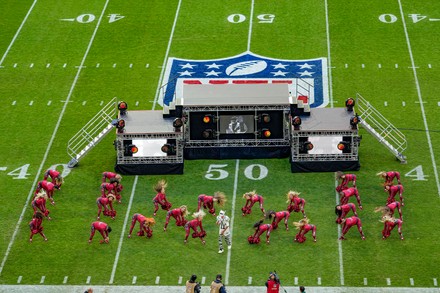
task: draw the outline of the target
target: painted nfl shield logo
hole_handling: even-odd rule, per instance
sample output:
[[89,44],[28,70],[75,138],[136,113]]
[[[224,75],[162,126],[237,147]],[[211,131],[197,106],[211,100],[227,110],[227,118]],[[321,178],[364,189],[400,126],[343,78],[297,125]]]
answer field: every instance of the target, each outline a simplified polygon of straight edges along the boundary
[[327,58],[322,58],[303,60],[291,60],[275,59],[257,55],[251,52],[246,52],[229,58],[206,60],[197,60],[181,59],[172,57],[168,59],[163,84],[160,95],[159,104],[164,105],[168,105],[181,93],[183,84],[248,84],[281,83],[288,84],[289,90],[291,95],[297,97],[310,105],[310,107],[325,107],[328,103],[328,89]]

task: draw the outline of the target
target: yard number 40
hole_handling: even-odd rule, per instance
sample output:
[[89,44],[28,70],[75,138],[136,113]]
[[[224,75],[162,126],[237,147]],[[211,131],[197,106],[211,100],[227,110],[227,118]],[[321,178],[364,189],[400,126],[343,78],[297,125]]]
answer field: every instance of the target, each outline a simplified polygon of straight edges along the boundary
[[[265,166],[258,164],[253,164],[246,167],[244,171],[245,177],[251,180],[261,180],[268,176],[268,170]],[[221,180],[226,178],[230,175],[228,171],[224,170],[229,164],[211,164],[208,169],[205,175],[205,178],[211,180]],[[256,176],[254,176],[254,172]],[[253,171],[256,170],[256,172]]]

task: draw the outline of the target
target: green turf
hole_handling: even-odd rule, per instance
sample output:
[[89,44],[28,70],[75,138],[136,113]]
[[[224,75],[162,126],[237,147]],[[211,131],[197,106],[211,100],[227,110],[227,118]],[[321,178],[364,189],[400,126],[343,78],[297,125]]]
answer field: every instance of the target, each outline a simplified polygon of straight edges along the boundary
[[[342,277],[346,286],[364,286],[364,278],[368,278],[368,286],[387,286],[385,278],[390,278],[393,286],[409,286],[412,277],[417,287],[433,287],[433,278],[439,278],[438,258],[439,226],[434,219],[440,212],[439,191],[436,186],[433,163],[439,168],[438,157],[440,146],[438,115],[439,61],[438,22],[428,20],[440,17],[440,5],[435,1],[402,1],[424,109],[420,106],[417,86],[397,1],[328,1],[332,88],[334,107],[342,106],[346,98],[360,93],[406,135],[408,164],[402,165],[364,129],[360,150],[361,170],[356,172],[364,210],[359,212],[367,239],[362,242],[356,230],[351,230],[342,244],[343,277],[340,273],[338,230],[334,222],[334,173],[292,174],[288,160],[202,160],[185,162],[185,174],[178,176],[139,176],[135,185],[135,176],[124,176],[123,204],[117,206],[118,215],[115,221],[108,220],[113,228],[110,245],[99,245],[99,234],[91,245],[87,244],[90,224],[95,219],[101,172],[114,169],[113,133],[92,150],[66,178],[63,188],[55,193],[56,207],[49,206],[53,221],[43,223],[49,241],[45,244],[37,234],[33,244],[28,243],[29,231],[27,224],[32,215],[31,207],[27,207],[0,277],[0,284],[15,284],[21,275],[23,284],[39,284],[43,275],[47,284],[62,284],[65,275],[69,284],[84,284],[89,275],[93,284],[108,284],[110,279],[131,193],[135,194],[128,217],[135,213],[152,214],[153,184],[163,177],[170,183],[166,194],[175,207],[185,204],[194,212],[199,194],[222,190],[228,197],[226,209],[230,216],[234,191],[236,196],[229,285],[248,285],[248,277],[253,277],[253,284],[262,284],[269,271],[277,270],[286,285],[294,285],[294,276],[303,284],[314,287],[320,277],[323,286],[341,286]],[[3,232],[0,243],[0,254],[3,259],[24,206],[36,180],[42,178],[41,172],[53,165],[66,164],[70,159],[66,153],[67,142],[100,108],[101,102],[106,103],[114,97],[126,100],[130,110],[152,109],[165,58],[214,59],[237,55],[249,49],[255,54],[282,59],[298,59],[328,57],[325,1],[204,1],[183,0],[177,15],[178,1],[110,1],[84,62],[85,68],[79,69],[106,1],[72,1],[61,4],[57,1],[39,0],[0,67],[0,99],[2,106],[2,134],[0,166],[8,168],[0,173],[3,202],[0,208]],[[206,247],[197,239],[190,239],[187,245],[183,245],[184,231],[171,222],[167,233],[162,232],[165,212],[160,209],[153,238],[124,237],[113,283],[129,286],[136,275],[138,284],[154,284],[157,275],[161,284],[176,285],[179,277],[185,278],[194,273],[210,279],[218,273],[226,274],[227,254],[217,254],[217,229],[213,215],[207,215],[204,225],[208,233]],[[256,207],[251,215],[241,217],[242,193],[255,189],[265,197],[266,209],[282,210],[286,208],[285,195],[290,188],[300,191],[307,201],[306,212],[317,227],[318,242],[293,243],[294,228],[287,232],[282,229],[273,232],[270,244],[249,245],[246,240],[261,215]],[[395,231],[387,241],[380,240],[382,225],[373,210],[384,203],[386,196],[375,173],[381,170],[401,171],[405,192],[403,243]],[[33,2],[8,3],[4,0],[0,5],[3,16],[0,27],[0,57],[4,54]],[[211,164],[222,164],[230,176],[222,180],[210,180],[205,177]],[[268,169],[267,177],[254,181],[245,176],[245,170],[255,163]],[[26,179],[15,179],[7,173],[19,168],[28,165]],[[60,21],[91,13],[97,18],[92,22]],[[417,166],[426,176],[427,181],[419,181],[409,175]],[[397,22],[384,23],[379,20],[381,14],[393,14]],[[228,16],[241,14],[246,19],[239,23],[228,22]],[[408,15],[417,13],[428,17],[415,23]],[[428,125],[433,154],[437,156],[433,162],[424,120]],[[109,24],[109,14],[126,16],[120,20]],[[274,16],[272,23],[259,23],[259,17]],[[249,36],[252,2],[254,2],[252,32]],[[177,20],[169,49],[170,38],[176,14]],[[290,222],[301,219],[298,214],[292,214]],[[59,128],[51,139],[60,116]],[[260,176],[255,166],[253,176]],[[48,144],[52,143],[46,158]]]

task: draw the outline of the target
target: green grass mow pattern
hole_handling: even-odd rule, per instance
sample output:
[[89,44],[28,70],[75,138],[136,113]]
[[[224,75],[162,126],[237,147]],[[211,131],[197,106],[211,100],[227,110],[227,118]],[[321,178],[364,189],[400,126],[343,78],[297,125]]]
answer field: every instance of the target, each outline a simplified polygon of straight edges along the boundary
[[[144,284],[177,285],[181,275],[184,282],[192,273],[212,279],[218,272],[228,277],[228,283],[233,286],[262,285],[269,271],[277,270],[286,286],[293,286],[298,281],[307,286],[355,286],[435,287],[440,274],[437,261],[440,257],[440,225],[436,219],[440,212],[438,173],[440,146],[439,99],[440,78],[440,1],[380,0],[365,1],[217,0],[120,1],[112,0],[76,1],[25,0],[0,2],[0,100],[2,107],[2,139],[0,145],[0,180],[2,187],[0,253],[1,257],[0,284],[84,284],[107,285],[111,280],[118,285]],[[123,203],[116,206],[118,214],[114,221],[105,219],[113,228],[110,245],[100,245],[98,234],[90,246],[87,242],[91,223],[96,217],[101,172],[114,169],[115,157],[111,133],[72,170],[62,168],[70,159],[66,154],[67,141],[106,103],[114,97],[127,102],[130,110],[160,108],[155,102],[166,58],[215,59],[237,55],[248,50],[259,55],[282,59],[329,58],[330,103],[341,108],[346,98],[360,93],[407,136],[407,164],[403,165],[363,129],[360,152],[361,170],[356,173],[364,209],[359,213],[367,239],[363,242],[354,228],[347,235],[348,241],[339,242],[334,210],[336,201],[334,173],[291,174],[288,159],[262,160],[186,161],[184,176],[124,176]],[[172,223],[166,233],[162,231],[166,213],[160,210],[152,239],[126,237],[132,213],[152,214],[153,184],[163,178],[169,182],[167,196],[175,207],[185,204],[194,212],[199,194],[222,190],[228,197],[226,210],[233,220],[233,245],[230,253],[217,254],[217,228],[214,216],[208,215],[203,223],[208,233],[205,247],[196,238],[183,245],[184,231]],[[272,233],[271,244],[248,245],[246,239],[261,214],[255,209],[250,216],[241,217],[242,193],[254,190],[266,197],[265,209],[286,209],[285,195],[288,190],[298,190],[307,201],[306,212],[317,228],[317,242],[294,243],[291,222],[300,218],[298,214],[292,214],[290,219],[291,231],[279,229]],[[396,230],[386,242],[381,239],[382,225],[373,210],[385,202],[386,196],[375,173],[382,170],[401,171],[405,194],[403,241],[398,238]],[[52,166],[67,172],[62,190],[55,192],[56,206],[49,206],[53,220],[43,224],[48,243],[37,234],[30,245],[28,223],[33,215],[29,200],[43,171]],[[209,179],[206,174],[225,175],[221,180]]]

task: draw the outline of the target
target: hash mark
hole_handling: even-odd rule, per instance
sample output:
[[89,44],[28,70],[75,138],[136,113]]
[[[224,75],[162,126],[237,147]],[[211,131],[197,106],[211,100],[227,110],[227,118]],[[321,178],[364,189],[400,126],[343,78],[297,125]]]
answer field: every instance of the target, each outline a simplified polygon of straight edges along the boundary
[[100,67],[100,63],[97,63],[96,66],[96,68],[99,68]]
[[42,276],[40,282],[40,284],[43,284],[45,280],[45,276]]
[[66,68],[67,64],[68,63],[64,63],[63,66],[63,68]]
[[146,64],[146,68],[149,68],[149,64]]
[[160,281],[160,276],[157,276],[155,282],[156,285],[158,285]]
[[182,285],[182,278],[183,280],[182,276],[179,276],[178,281],[179,286],[181,283]]
[[206,280],[206,278],[204,275],[202,278],[201,284],[204,285]]
[[46,66],[46,68],[49,68],[51,64],[49,62]]
[[139,105],[139,101],[136,101],[135,106],[137,107]]
[[428,64],[428,68],[432,68],[431,64]]
[[[16,105],[16,101],[15,100],[12,102],[12,106],[15,106]],[[439,101],[439,105],[440,107],[440,103]]]
[[402,106],[405,107],[406,106],[406,102],[404,101],[402,101]]
[[18,64],[16,63],[12,66],[15,68],[16,68]]
[[382,68],[382,65],[380,64],[378,64],[378,68]]
[[345,64],[345,68],[348,68],[348,64]]
[[33,68],[34,64],[35,63],[31,63],[30,66],[30,68]]
[[410,278],[410,285],[413,286],[414,286],[414,279],[412,278]]
[[298,277],[294,277],[294,285],[298,285]]
[[84,107],[86,105],[87,101],[83,101],[82,104]]
[[116,68],[116,65],[118,64],[114,63],[113,66],[113,68]]
[[251,285],[252,283],[252,277],[249,276],[248,279],[248,285]]
[[385,107],[389,105],[388,104],[387,101],[384,101],[384,105]]
[[386,278],[387,285],[390,286],[391,285],[391,281],[390,278]]
[[100,106],[102,106],[104,102],[102,100],[100,103]]
[[129,68],[132,68],[133,66],[132,62],[129,66]]
[[20,284],[22,280],[22,276],[19,276],[17,280],[17,284]]
[[399,67],[398,64],[395,64],[395,68],[398,68]]
[[318,277],[317,281],[318,285],[321,285],[321,277]]
[[33,105],[33,101],[34,100],[30,101],[29,106],[32,106]]
[[[439,100],[438,105],[440,108],[440,102]],[[14,100],[14,102],[15,102],[15,101]]]
[[68,280],[68,276],[65,276],[63,280],[63,284],[66,284]]
[[137,278],[137,276],[133,276],[132,283],[132,284],[136,284]]
[[363,278],[365,279],[362,281],[364,281],[364,285],[367,286],[368,284],[367,278]]
[[47,104],[47,106],[50,106],[52,102],[50,99]]
[[86,282],[86,284],[90,284],[91,278],[91,276],[88,276]]
[[361,67],[364,68],[365,68],[365,64],[362,64]]
[[437,279],[438,278],[433,278],[433,282],[435,287],[437,287],[438,286]]

